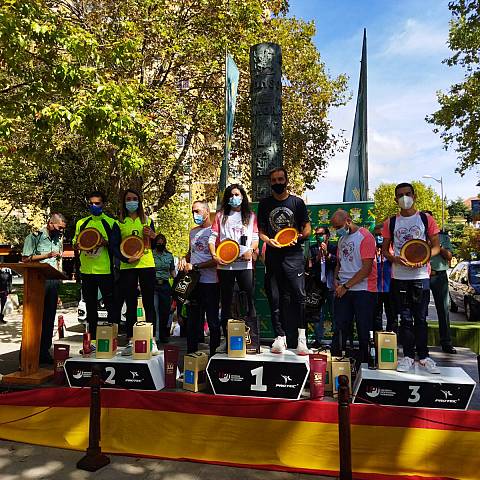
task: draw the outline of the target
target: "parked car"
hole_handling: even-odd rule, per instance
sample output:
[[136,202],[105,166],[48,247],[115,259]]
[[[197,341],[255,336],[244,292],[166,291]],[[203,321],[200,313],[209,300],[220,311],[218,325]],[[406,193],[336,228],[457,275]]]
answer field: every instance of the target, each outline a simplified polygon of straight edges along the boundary
[[457,264],[451,272],[449,276],[449,284],[450,308],[452,312],[457,312],[459,308],[464,310],[468,321],[480,321],[480,261],[464,261]]

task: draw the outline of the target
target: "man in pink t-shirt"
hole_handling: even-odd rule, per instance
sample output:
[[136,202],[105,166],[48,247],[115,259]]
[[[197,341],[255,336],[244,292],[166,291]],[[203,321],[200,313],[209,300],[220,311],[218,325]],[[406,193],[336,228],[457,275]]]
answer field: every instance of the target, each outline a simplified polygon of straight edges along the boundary
[[416,353],[419,360],[419,366],[430,373],[441,373],[434,361],[430,358],[427,344],[428,328],[426,320],[430,296],[429,281],[429,265],[409,265],[400,253],[403,246],[408,240],[419,239],[430,242],[432,257],[440,252],[439,236],[439,229],[432,216],[419,211],[414,207],[415,197],[414,187],[408,183],[401,183],[395,187],[395,200],[400,208],[399,214],[386,220],[382,232],[384,239],[382,247],[382,253],[392,264],[392,272],[391,291],[400,317],[399,340],[403,347],[404,358],[399,359],[397,370],[401,372],[408,372],[414,368]]
[[376,250],[376,243],[374,237],[366,228],[357,226],[345,210],[337,210],[330,221],[339,238],[337,250],[337,264],[334,276],[335,302],[334,307],[334,335],[332,341],[332,355],[339,355],[345,349],[346,339],[355,318],[359,341],[361,362],[368,362],[368,349],[369,331],[373,329],[373,319],[376,303],[377,281],[377,273],[375,260]]

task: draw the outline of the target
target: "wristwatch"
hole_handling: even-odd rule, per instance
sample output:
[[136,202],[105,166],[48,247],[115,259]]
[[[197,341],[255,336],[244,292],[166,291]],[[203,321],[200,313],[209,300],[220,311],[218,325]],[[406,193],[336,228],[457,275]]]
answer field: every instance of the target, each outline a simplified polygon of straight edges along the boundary
[[345,290],[349,290],[350,288],[350,286],[349,288],[345,282],[343,285],[342,285]]

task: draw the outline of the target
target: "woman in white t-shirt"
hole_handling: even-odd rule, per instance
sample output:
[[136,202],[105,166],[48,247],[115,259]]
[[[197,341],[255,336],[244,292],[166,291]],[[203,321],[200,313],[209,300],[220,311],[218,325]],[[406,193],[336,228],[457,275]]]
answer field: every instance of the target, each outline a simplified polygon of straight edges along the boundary
[[[216,213],[209,242],[209,248],[213,258],[217,263],[217,271],[220,285],[221,303],[221,319],[225,337],[228,319],[232,318],[232,305],[234,285],[236,280],[240,291],[246,293],[247,303],[247,310],[246,323],[250,330],[251,343],[247,347],[247,353],[258,353],[260,344],[259,330],[254,303],[254,290],[252,253],[257,249],[259,239],[256,214],[250,209],[248,197],[243,187],[236,183],[227,187],[224,193],[221,209]],[[227,264],[215,255],[215,244],[226,239],[236,240],[240,247],[240,255],[234,263]]]

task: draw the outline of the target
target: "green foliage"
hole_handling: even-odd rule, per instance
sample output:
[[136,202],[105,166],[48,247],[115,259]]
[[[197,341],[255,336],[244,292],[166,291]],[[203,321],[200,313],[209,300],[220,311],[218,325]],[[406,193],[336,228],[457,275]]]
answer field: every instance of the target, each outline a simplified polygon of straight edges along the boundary
[[461,240],[458,247],[460,258],[464,260],[468,260],[477,259],[480,251],[480,229],[475,228],[472,226],[466,226],[463,232]]
[[[192,165],[198,180],[216,180],[223,149],[223,74],[225,47],[229,48],[241,71],[233,154],[240,161],[242,182],[249,184],[250,150],[249,47],[261,41],[276,41],[283,46],[284,72],[289,84],[284,93],[285,158],[287,167],[297,173],[295,184],[298,191],[311,187],[324,168],[326,161],[343,143],[333,135],[328,118],[329,109],[346,102],[346,77],[331,78],[313,43],[314,24],[286,17],[289,2],[282,0],[181,0],[174,2],[167,0],[69,0],[5,0],[0,6],[0,162],[0,182],[4,199],[16,208],[34,203],[37,207],[63,210],[72,221],[85,213],[84,194],[93,189],[103,189],[110,198],[111,211],[117,214],[119,193],[128,185],[144,190],[146,204],[155,210],[164,206],[177,193]],[[184,146],[177,147],[177,134],[184,134]]]
[[448,93],[438,92],[437,97],[441,108],[433,114],[427,117],[428,122],[436,125],[434,131],[440,134],[446,148],[453,146],[458,155],[459,162],[456,171],[462,175],[469,169],[480,163],[480,138],[478,134],[480,130],[480,0],[454,0],[449,3],[449,8],[452,13],[448,43],[450,48],[455,53],[444,62],[450,66],[461,66],[465,72],[464,80],[451,86]]
[[192,217],[190,207],[188,201],[180,195],[176,195],[170,199],[166,205],[159,209],[156,224],[156,231],[164,234],[167,240],[167,249],[175,256],[182,257],[188,252],[189,240],[189,231],[192,225]]
[[448,211],[450,217],[464,217],[471,211],[468,207],[464,202],[462,198],[458,197],[456,200],[452,201],[449,202],[447,207]]
[[23,244],[25,237],[31,233],[31,227],[26,223],[18,221],[20,219],[10,216],[9,217],[0,221],[0,243],[6,244],[10,245],[15,248],[20,248]]
[[[374,193],[374,201],[375,203],[374,212],[376,219],[376,223],[380,223],[389,217],[398,213],[399,209],[398,205],[395,200],[395,188],[396,184],[392,183],[385,183],[378,186]],[[410,182],[414,186],[416,196],[415,207],[419,210],[427,210],[432,211],[434,217],[439,226],[441,225],[442,211],[442,203],[441,198],[432,187],[425,185],[423,182],[417,181]],[[448,220],[448,211],[445,209],[445,219]]]

